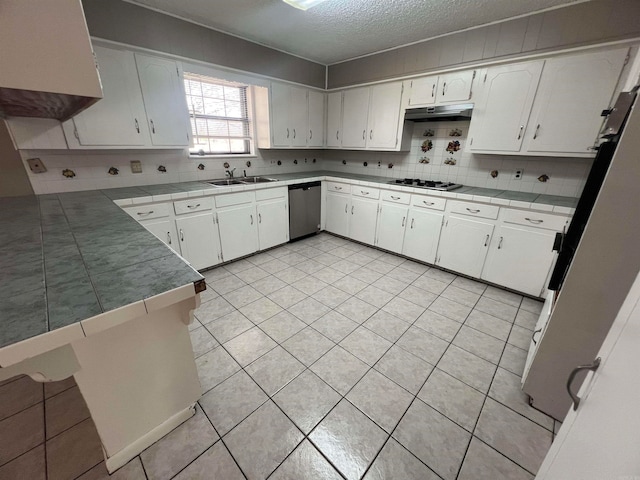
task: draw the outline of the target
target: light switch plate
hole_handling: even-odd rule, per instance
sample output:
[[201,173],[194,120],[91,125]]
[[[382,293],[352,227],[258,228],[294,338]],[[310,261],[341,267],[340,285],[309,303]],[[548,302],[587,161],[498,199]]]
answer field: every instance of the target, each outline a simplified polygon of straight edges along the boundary
[[44,164],[41,160],[40,158],[31,158],[27,160],[30,170],[34,173],[43,173],[47,171],[47,170]]
[[130,162],[131,168],[131,172],[134,173],[142,173],[142,166],[140,161],[132,161]]

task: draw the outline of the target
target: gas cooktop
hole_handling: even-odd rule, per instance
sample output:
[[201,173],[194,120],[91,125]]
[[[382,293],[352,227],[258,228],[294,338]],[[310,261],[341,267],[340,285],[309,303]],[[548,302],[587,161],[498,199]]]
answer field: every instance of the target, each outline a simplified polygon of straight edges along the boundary
[[415,187],[443,191],[448,191],[460,188],[464,185],[460,184],[456,184],[451,182],[445,182],[428,180],[414,179],[398,179],[387,182],[391,184],[402,185]]

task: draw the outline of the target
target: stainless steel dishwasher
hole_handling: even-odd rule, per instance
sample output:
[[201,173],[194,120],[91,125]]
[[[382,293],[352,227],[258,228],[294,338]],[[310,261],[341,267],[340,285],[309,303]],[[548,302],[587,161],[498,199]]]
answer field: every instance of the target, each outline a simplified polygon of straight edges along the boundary
[[290,240],[294,240],[317,233],[320,229],[321,217],[321,183],[318,181],[299,184],[289,186],[289,216]]

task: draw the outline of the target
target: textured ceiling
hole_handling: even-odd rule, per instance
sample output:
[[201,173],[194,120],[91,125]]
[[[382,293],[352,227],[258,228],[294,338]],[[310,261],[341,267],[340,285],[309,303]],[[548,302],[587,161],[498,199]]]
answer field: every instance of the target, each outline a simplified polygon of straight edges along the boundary
[[409,43],[557,6],[578,2],[583,0],[329,0],[305,12],[294,8],[279,0],[129,0],[132,2],[172,14],[222,31],[324,64],[329,64]]

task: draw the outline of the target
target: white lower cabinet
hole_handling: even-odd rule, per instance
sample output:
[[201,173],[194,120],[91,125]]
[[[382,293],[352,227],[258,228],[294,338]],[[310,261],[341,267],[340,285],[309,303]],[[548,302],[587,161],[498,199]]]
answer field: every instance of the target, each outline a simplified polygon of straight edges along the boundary
[[436,264],[442,267],[473,277],[479,278],[487,255],[488,248],[494,228],[494,224],[474,219],[469,219],[451,215],[447,218],[440,239]]
[[288,232],[289,230],[288,225],[289,221],[287,201],[286,198],[280,198],[259,202],[256,207],[258,222],[258,229],[259,249],[262,250],[287,242],[289,238]]
[[376,246],[397,253],[403,253],[403,245],[405,241],[405,234],[409,209],[403,205],[397,205],[383,202],[380,208],[377,230]]
[[175,222],[182,255],[194,268],[198,270],[216,265],[222,261],[218,241],[218,234],[216,226],[214,222],[214,217],[212,212],[185,217],[183,218],[177,218]]
[[374,245],[375,241],[378,209],[378,201],[352,197],[351,202],[349,225],[349,237],[357,241],[371,245]]
[[349,194],[342,194],[327,192],[326,199],[326,222],[325,229],[330,232],[343,236],[349,236],[349,212],[351,201]]
[[145,228],[177,253],[181,255],[181,251],[178,237],[176,227],[174,220],[164,219],[166,220],[140,222]]
[[238,205],[218,209],[217,214],[221,245],[223,258],[225,262],[237,258],[251,254],[258,250],[258,221],[254,203]]
[[409,212],[402,251],[403,255],[428,263],[434,264],[435,262],[444,215],[440,212],[436,212],[423,209],[411,208]]

